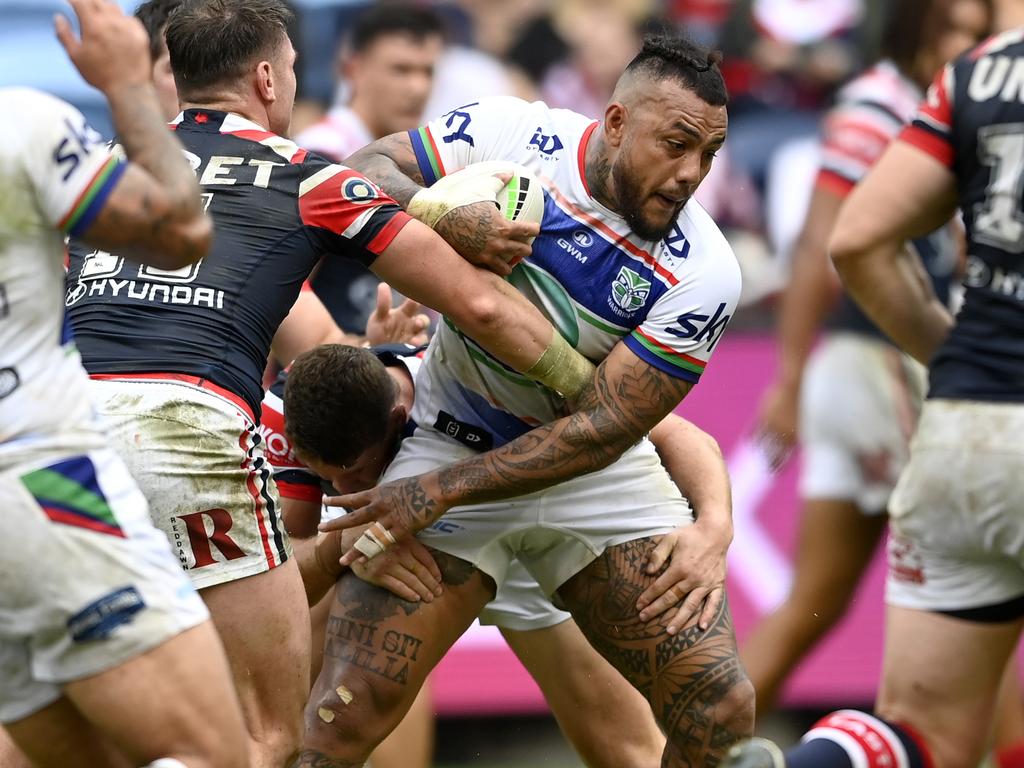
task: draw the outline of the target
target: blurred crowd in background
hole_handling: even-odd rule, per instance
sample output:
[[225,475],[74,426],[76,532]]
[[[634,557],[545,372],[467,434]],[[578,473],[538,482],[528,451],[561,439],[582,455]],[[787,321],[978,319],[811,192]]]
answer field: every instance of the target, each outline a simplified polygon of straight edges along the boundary
[[[600,117],[619,73],[637,51],[644,32],[673,27],[720,51],[731,96],[729,140],[697,196],[731,238],[745,270],[744,303],[764,309],[762,299],[775,293],[786,282],[788,254],[801,225],[817,166],[817,134],[820,120],[840,86],[877,57],[888,3],[880,0],[472,0],[416,4],[427,12],[415,20],[425,31],[417,50],[351,39],[354,22],[373,5],[384,5],[384,15],[408,16],[403,4],[332,0],[291,0],[296,14],[293,36],[298,51],[299,95],[291,132],[295,137],[353,98],[352,80],[361,78],[360,87],[373,94],[374,125],[367,125],[370,135],[402,130],[484,96],[510,94]],[[80,107],[101,133],[111,131],[103,100],[74,74],[52,36],[52,17],[63,5],[57,0],[0,0],[0,84],[32,85],[62,96]],[[331,308],[345,329],[360,332],[359,310]],[[770,316],[750,311],[739,323],[763,327]],[[372,286],[351,289],[369,300]],[[134,10],[134,0],[119,0],[127,10]]]

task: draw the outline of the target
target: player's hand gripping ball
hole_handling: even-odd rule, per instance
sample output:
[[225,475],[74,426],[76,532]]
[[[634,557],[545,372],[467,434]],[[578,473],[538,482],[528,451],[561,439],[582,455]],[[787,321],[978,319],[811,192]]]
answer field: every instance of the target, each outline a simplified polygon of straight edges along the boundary
[[442,178],[413,197],[407,211],[416,218],[432,227],[440,220],[458,208],[475,203],[485,201],[494,203],[502,217],[510,221],[540,223],[544,213],[544,199],[540,183],[530,170],[519,164],[503,161],[488,161],[472,164]]

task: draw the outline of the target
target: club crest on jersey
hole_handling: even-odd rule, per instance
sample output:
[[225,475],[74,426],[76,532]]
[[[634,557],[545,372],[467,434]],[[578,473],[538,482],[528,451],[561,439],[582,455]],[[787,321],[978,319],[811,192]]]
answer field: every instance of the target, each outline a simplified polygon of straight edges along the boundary
[[378,198],[378,193],[376,188],[369,182],[362,178],[353,177],[346,180],[342,186],[342,194],[345,199],[356,204],[365,204],[373,201]]
[[648,298],[651,287],[651,282],[643,278],[636,272],[626,267],[622,267],[612,285],[612,297],[618,307],[627,312],[634,312],[642,307]]

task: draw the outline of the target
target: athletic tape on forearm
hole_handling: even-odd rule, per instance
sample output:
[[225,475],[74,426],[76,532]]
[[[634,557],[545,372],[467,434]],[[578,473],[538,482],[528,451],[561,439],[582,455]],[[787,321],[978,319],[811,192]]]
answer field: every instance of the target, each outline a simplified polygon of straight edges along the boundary
[[421,190],[410,200],[406,211],[415,218],[430,227],[435,228],[438,222],[454,209],[479,202],[485,201],[496,205],[496,196],[506,183],[493,174],[502,171],[511,173],[515,168],[514,164],[507,164],[507,168],[500,164],[488,163],[486,168],[471,167],[442,178],[430,187]]
[[595,366],[573,348],[559,333],[555,332],[553,340],[541,356],[524,374],[558,392],[568,399],[573,400],[593,378]]

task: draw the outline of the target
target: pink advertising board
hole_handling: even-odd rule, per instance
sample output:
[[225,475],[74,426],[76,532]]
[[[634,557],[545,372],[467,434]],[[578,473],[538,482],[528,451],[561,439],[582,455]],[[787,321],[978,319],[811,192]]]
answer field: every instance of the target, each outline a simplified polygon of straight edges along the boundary
[[[767,335],[734,333],[724,338],[700,383],[678,411],[718,439],[728,462],[733,483],[735,535],[729,558],[729,598],[740,642],[759,618],[779,602],[788,590],[797,511],[796,482],[799,458],[793,459],[779,474],[771,474],[749,437],[761,395],[770,381],[776,364],[773,343]],[[788,704],[822,705],[869,702],[874,696],[880,667],[882,635],[884,569],[879,552],[845,620],[801,666],[786,690],[785,699]],[[432,679],[436,708],[443,714],[523,713],[544,710],[545,704],[536,686],[494,628],[473,625],[442,662]]]

